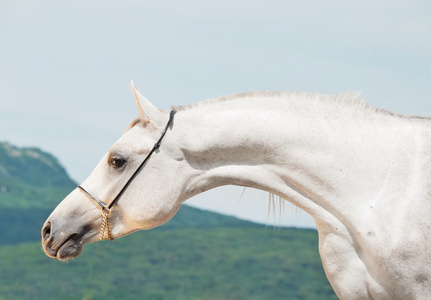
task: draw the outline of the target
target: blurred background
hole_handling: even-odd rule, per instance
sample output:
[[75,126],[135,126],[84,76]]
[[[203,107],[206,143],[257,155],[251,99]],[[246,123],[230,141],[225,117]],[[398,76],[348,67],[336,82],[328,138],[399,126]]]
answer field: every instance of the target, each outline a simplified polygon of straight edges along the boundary
[[[371,105],[402,114],[431,116],[431,2],[423,0],[399,1],[370,0],[330,1],[240,0],[236,1],[110,0],[0,0],[0,142],[9,142],[0,145],[0,213],[8,217],[15,216],[16,226],[7,217],[0,218],[7,229],[0,244],[0,299],[40,299],[45,298],[66,299],[70,288],[81,291],[69,299],[115,298],[115,287],[120,287],[120,295],[132,299],[140,295],[139,287],[149,288],[157,281],[169,282],[156,288],[163,292],[145,295],[149,299],[172,299],[173,291],[188,291],[198,285],[204,290],[195,294],[179,293],[186,299],[252,299],[260,281],[259,290],[266,292],[279,285],[297,293],[289,298],[284,292],[263,295],[255,299],[313,299],[307,294],[314,286],[312,277],[300,278],[298,274],[317,274],[327,287],[316,290],[316,295],[334,297],[322,271],[317,252],[317,233],[313,230],[302,229],[300,241],[310,241],[310,246],[294,243],[293,233],[284,228],[278,233],[268,230],[261,243],[275,243],[281,250],[296,244],[291,253],[302,271],[294,271],[293,262],[284,260],[287,256],[247,257],[247,253],[263,253],[257,240],[251,239],[233,256],[224,255],[223,242],[230,239],[248,240],[249,236],[237,236],[236,229],[243,226],[259,235],[263,233],[253,225],[187,208],[165,231],[145,234],[146,249],[139,240],[125,238],[122,246],[89,245],[88,255],[66,265],[50,260],[43,255],[38,244],[40,224],[68,191],[84,180],[133,119],[138,116],[129,85],[132,78],[143,95],[160,108],[168,110],[171,105],[184,105],[210,98],[248,91],[302,91],[332,94],[358,90]],[[205,193],[187,201],[187,205],[262,224],[315,229],[313,218],[293,206],[287,206],[283,214],[268,217],[268,193],[247,188],[241,198],[242,187],[223,187]],[[232,277],[195,274],[181,275],[178,270],[195,265],[205,271],[225,264],[240,272]],[[198,251],[185,262],[180,259],[191,254],[177,244],[163,245],[162,240],[188,236],[197,237],[197,232],[204,232],[212,240],[181,241]],[[129,256],[138,252],[144,256],[114,263],[129,270],[136,266],[135,260],[148,264],[126,276],[103,263],[106,258]],[[245,277],[259,273],[275,275],[268,284],[261,277],[248,282],[249,288],[243,291],[234,283]],[[47,272],[66,285],[57,290],[29,284],[47,282],[54,278],[42,276]],[[43,158],[56,168],[39,177],[35,157]],[[192,231],[209,221],[233,231]],[[220,254],[220,260],[201,262],[198,257],[218,257],[207,253],[212,249]],[[20,245],[19,237],[26,235],[18,228],[27,228],[30,244]],[[314,252],[302,262],[296,255],[305,253],[309,246]],[[215,289],[221,277],[233,286]],[[61,189],[47,179],[57,177],[62,178]],[[15,170],[22,186],[12,181],[11,170]],[[189,231],[169,232],[184,223]],[[147,278],[156,269],[163,270],[152,281]],[[27,287],[25,293],[13,285],[20,282]],[[42,191],[33,184],[43,182],[48,187]],[[199,215],[203,222],[189,223]],[[85,279],[86,285],[73,281],[77,278]],[[207,278],[205,283],[196,283],[196,278]],[[134,287],[125,288],[126,283],[136,283]],[[12,194],[17,186],[23,193]],[[256,264],[269,258],[268,263]],[[31,272],[26,266],[35,266]]]

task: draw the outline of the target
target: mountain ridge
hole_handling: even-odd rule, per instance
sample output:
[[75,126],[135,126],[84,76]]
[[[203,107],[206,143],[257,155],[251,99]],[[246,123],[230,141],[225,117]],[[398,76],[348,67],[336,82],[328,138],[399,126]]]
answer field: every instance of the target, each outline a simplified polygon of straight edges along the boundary
[[18,147],[6,142],[0,142],[0,180],[17,180],[28,185],[37,186],[41,185],[45,186],[66,187],[76,186],[76,184],[68,175],[65,169],[54,156],[35,147]]

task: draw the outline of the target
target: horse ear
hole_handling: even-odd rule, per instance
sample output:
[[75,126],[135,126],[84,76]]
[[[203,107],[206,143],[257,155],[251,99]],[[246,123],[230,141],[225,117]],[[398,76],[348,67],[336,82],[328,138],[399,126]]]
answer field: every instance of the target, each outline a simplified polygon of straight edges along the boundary
[[133,80],[131,80],[131,87],[135,102],[136,102],[138,109],[139,113],[146,123],[153,123],[157,125],[164,122],[164,116],[163,112],[158,109],[147,99],[141,94],[135,86],[133,82]]

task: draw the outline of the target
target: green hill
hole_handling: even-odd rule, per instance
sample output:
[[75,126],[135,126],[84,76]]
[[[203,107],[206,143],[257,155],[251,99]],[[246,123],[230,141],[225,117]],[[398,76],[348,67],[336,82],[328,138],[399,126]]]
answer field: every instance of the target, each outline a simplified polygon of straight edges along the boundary
[[40,228],[45,220],[53,209],[76,185],[69,177],[64,169],[59,163],[57,159],[50,154],[42,151],[36,148],[19,148],[6,142],[0,142],[0,228],[7,228],[7,230],[1,234],[0,245],[14,244],[32,241],[38,241],[40,238]]
[[19,148],[4,142],[0,144],[0,208],[51,208],[58,203],[58,200],[65,196],[76,184],[68,176],[65,170],[53,156],[36,148]]
[[279,232],[262,228],[216,227],[212,228],[190,228],[139,232],[113,242],[107,241],[86,245],[82,255],[66,264],[45,257],[37,243],[0,247],[0,295],[7,299],[182,299],[239,299],[271,300],[278,299],[337,299],[332,290],[323,272],[317,250],[317,233],[312,230],[284,229]]
[[39,244],[41,227],[44,221],[60,200],[76,186],[55,158],[40,150],[32,148],[21,149],[6,143],[0,143],[0,188],[5,187],[0,195],[0,226],[2,230],[0,242],[0,299],[268,299],[336,299],[323,271],[317,249],[317,232],[313,230],[290,229],[268,230],[263,226],[218,214],[183,206],[174,218],[166,224],[154,230],[138,232],[113,242],[102,242],[86,245],[82,255],[66,264],[46,257]]

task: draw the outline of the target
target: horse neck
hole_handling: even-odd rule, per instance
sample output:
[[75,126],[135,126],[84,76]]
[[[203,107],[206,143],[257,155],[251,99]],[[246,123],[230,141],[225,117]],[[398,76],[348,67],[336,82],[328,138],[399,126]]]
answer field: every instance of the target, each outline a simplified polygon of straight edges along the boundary
[[413,143],[420,148],[418,135],[410,134],[419,127],[414,121],[381,113],[358,102],[351,104],[331,102],[297,94],[255,95],[196,107],[178,113],[175,124],[177,141],[190,167],[190,177],[187,193],[188,197],[221,185],[236,185],[262,189],[287,199],[312,215],[317,223],[328,224],[332,227],[355,221],[379,200],[386,190],[394,188],[411,173],[412,167],[421,163],[417,153],[411,153]]

